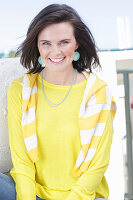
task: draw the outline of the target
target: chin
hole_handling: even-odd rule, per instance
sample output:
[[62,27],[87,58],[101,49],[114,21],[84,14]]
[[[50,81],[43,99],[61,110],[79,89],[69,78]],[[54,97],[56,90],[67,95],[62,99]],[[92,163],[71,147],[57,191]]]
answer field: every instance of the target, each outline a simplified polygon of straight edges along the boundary
[[56,72],[61,72],[62,70],[62,72],[68,67],[65,65],[50,65],[47,67],[45,67],[51,71]]

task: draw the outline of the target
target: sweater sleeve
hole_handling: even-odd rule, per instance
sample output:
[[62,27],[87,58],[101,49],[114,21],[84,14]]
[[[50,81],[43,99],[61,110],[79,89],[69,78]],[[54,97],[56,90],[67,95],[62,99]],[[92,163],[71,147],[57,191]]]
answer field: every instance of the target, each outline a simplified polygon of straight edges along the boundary
[[94,200],[95,198],[96,190],[102,179],[107,168],[109,164],[110,156],[110,151],[112,142],[113,130],[112,125],[111,114],[110,114],[108,119],[106,125],[103,135],[97,149],[97,151],[94,157],[91,162],[89,167],[87,171],[80,176],[77,182],[73,185],[69,194],[66,200]]
[[8,105],[8,120],[9,140],[10,148],[11,152],[11,156],[14,168],[11,175],[12,175],[16,183],[16,190],[17,200],[36,200],[35,178],[35,168],[34,164],[30,159],[27,152],[24,142],[21,125],[22,113],[22,88],[21,84],[18,83],[14,81],[8,89],[7,95]]

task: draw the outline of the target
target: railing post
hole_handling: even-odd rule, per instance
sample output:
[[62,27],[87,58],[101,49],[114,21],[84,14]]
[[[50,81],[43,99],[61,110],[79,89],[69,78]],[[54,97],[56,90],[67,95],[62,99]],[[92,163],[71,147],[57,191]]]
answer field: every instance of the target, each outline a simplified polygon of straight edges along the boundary
[[123,70],[117,70],[117,73],[122,73],[124,77],[123,76],[124,80],[125,96],[125,107],[126,123],[126,133],[127,141],[126,139],[127,154],[128,176],[128,193],[129,194],[125,193],[125,198],[128,198],[129,200],[133,200],[133,164],[132,147],[132,136],[131,119],[130,102],[129,85],[129,74],[132,73],[133,73],[133,70],[129,69],[130,70],[126,69],[121,69]]

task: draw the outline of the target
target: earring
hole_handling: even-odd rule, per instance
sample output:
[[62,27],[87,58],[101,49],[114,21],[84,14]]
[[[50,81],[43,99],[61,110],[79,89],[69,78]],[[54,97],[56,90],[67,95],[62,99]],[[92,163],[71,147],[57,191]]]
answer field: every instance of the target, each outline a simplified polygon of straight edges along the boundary
[[45,64],[44,64],[41,56],[39,56],[38,60],[39,64],[43,67],[45,67]]
[[78,61],[80,57],[80,53],[77,51],[75,51],[74,54],[74,59],[72,60],[77,61]]

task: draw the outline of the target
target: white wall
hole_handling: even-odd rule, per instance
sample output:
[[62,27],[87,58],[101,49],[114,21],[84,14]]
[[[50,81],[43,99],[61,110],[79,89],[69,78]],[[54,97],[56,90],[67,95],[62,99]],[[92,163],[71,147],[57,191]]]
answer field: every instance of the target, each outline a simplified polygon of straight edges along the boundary
[[17,77],[21,77],[24,72],[23,68],[21,67],[19,62],[19,58],[10,58],[6,59],[0,59],[0,172],[7,172],[10,168],[11,170],[12,164],[10,154],[9,142],[8,137],[8,132],[7,115],[7,89],[13,80],[19,78]]

